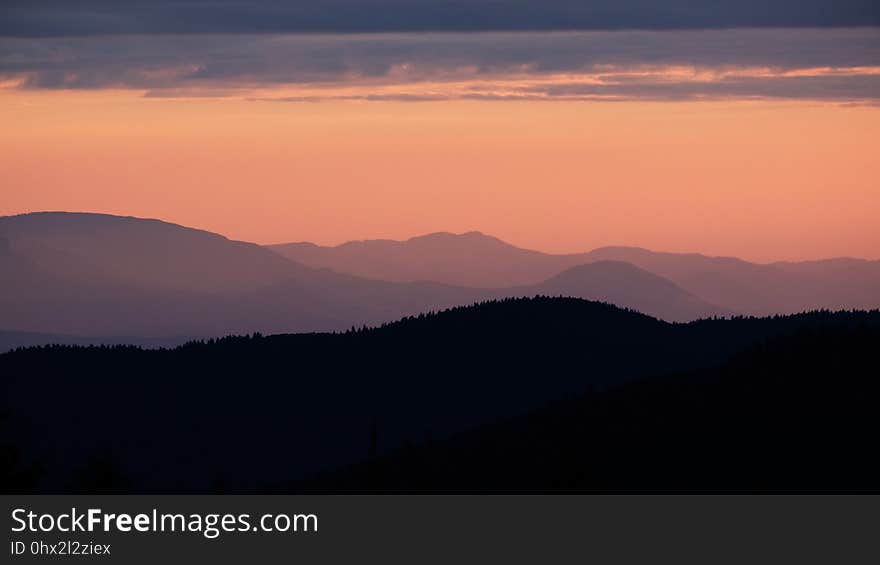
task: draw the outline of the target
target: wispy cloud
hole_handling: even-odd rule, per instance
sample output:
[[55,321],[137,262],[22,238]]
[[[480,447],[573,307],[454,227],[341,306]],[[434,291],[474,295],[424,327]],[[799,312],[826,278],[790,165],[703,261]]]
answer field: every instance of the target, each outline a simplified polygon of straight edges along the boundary
[[[706,70],[658,67],[653,69],[606,71],[598,74],[529,76],[512,79],[412,83],[404,85],[383,85],[338,87],[302,88],[291,94],[282,89],[260,96],[250,96],[250,100],[288,102],[314,102],[330,100],[392,101],[405,102],[460,100],[624,101],[637,100],[670,101],[733,99],[799,99],[869,103],[880,100],[880,67],[834,69],[833,74],[826,74],[824,69],[811,74],[809,69],[777,73],[763,69],[744,69],[715,73]],[[168,96],[162,91],[150,91],[149,96]]]

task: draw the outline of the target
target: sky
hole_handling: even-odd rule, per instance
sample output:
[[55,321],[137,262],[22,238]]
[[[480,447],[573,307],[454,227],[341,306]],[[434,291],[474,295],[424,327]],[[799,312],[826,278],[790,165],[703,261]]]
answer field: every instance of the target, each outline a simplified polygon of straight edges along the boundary
[[764,261],[842,256],[880,258],[880,159],[880,30],[875,3],[854,1],[708,2],[574,1],[333,0],[322,2],[10,1],[0,12],[0,215],[43,210],[90,211],[159,218],[262,244],[305,240],[325,244],[376,237],[401,239],[433,231],[482,231],[521,246],[555,252],[583,251],[605,245],[634,245],[668,251],[692,251]]

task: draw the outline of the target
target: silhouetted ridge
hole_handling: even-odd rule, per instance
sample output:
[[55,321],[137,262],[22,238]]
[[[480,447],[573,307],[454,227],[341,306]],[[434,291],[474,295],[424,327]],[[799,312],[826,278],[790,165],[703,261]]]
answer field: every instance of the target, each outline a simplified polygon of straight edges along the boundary
[[880,490],[880,465],[871,448],[880,429],[880,420],[876,408],[880,395],[880,379],[871,371],[880,341],[878,326],[856,325],[802,331],[741,352],[723,366],[639,381],[606,391],[593,390],[576,399],[563,401],[532,413],[454,436],[446,441],[428,441],[399,449],[387,456],[285,487],[299,492],[443,492],[744,491],[805,492],[828,491],[873,492]]
[[613,388],[631,380],[714,366],[740,350],[773,337],[805,331],[839,331],[880,327],[880,312],[819,312],[784,317],[718,319],[675,325],[609,305],[568,298],[535,298],[494,301],[404,319],[380,327],[333,334],[255,335],[197,342],[169,350],[144,350],[133,347],[82,347],[60,346],[25,349],[0,356],[0,414],[8,414],[12,444],[43,471],[37,490],[68,492],[85,489],[79,479],[93,460],[116,469],[131,492],[203,492],[220,478],[231,492],[265,490],[316,471],[337,467],[432,437],[439,442],[453,433],[497,422],[579,394]]

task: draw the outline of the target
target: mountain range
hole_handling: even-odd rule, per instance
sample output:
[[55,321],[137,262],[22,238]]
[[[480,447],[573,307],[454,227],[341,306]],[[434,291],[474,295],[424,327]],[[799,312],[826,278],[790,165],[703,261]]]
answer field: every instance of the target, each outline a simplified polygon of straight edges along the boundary
[[539,283],[572,267],[604,261],[624,262],[666,279],[691,295],[726,311],[747,315],[765,315],[821,309],[875,308],[880,305],[880,261],[849,258],[796,262],[753,263],[731,257],[715,257],[692,253],[665,253],[634,247],[603,247],[585,253],[551,254],[516,247],[491,236],[476,231],[459,234],[442,232],[416,237],[403,241],[381,240],[354,241],[335,246],[320,246],[310,243],[273,244],[270,248],[302,264],[372,278],[401,282],[428,280],[454,285],[485,287],[512,287]]
[[42,212],[0,218],[0,350],[42,343],[123,343],[171,345],[195,338],[234,334],[333,331],[388,322],[402,317],[491,299],[540,295],[576,297],[607,302],[669,321],[685,321],[714,316],[789,313],[815,309],[871,308],[880,306],[880,261],[841,259],[800,263],[753,264],[738,259],[654,252],[636,248],[608,247],[581,254],[556,255],[521,249],[477,232],[427,235],[402,242],[375,240],[325,247],[303,243],[263,246],[157,220],[86,213]]

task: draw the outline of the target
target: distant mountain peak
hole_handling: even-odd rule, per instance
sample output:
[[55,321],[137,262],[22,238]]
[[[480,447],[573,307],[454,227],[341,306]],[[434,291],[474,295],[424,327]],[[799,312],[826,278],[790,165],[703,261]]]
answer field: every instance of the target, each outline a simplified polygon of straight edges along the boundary
[[434,232],[410,238],[400,243],[414,243],[428,241],[446,242],[455,243],[465,242],[470,243],[476,243],[480,242],[513,247],[512,245],[498,238],[475,230],[458,233],[442,231],[438,232]]
[[655,277],[657,276],[645,270],[637,267],[631,263],[619,260],[604,259],[587,263],[576,265],[560,273],[560,275],[568,273],[574,274],[599,270],[626,272],[640,272]]
[[60,230],[67,231],[77,229],[86,230],[124,226],[129,227],[133,226],[152,227],[190,233],[230,241],[226,236],[205,230],[190,227],[159,219],[91,212],[45,211],[39,211],[7,216],[0,216],[0,228],[4,225],[17,227],[45,233],[45,230]]
[[738,261],[745,263],[745,261],[736,257],[728,256],[717,256],[694,252],[670,252],[658,251],[636,246],[624,246],[602,246],[589,251],[588,254],[595,254],[600,255],[606,253],[632,253],[648,255],[674,256],[706,259],[710,259]]
[[160,288],[166,291],[207,292],[255,289],[299,275],[305,268],[255,244],[230,240],[222,235],[159,220],[107,214],[74,212],[36,212],[14,216],[0,217],[0,231],[13,252],[52,276],[79,283],[146,288]]
[[576,282],[582,280],[617,280],[630,284],[637,283],[655,285],[654,292],[656,292],[656,286],[662,287],[668,290],[674,289],[683,294],[690,294],[668,279],[627,262],[618,260],[599,260],[588,263],[573,266],[548,279],[544,284],[552,284],[558,282]]

